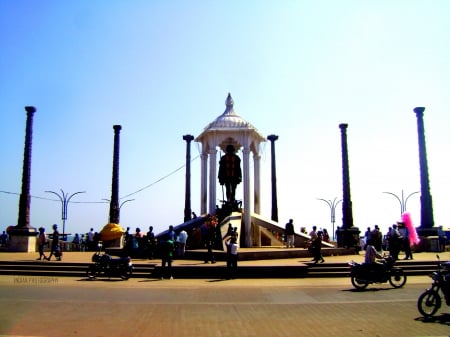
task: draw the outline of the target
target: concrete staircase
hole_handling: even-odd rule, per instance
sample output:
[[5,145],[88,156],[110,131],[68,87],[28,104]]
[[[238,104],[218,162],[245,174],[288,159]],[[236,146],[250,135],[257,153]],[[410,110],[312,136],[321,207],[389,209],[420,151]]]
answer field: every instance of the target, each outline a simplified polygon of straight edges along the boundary
[[[347,277],[349,274],[349,267],[347,263],[331,263],[313,264],[312,262],[296,265],[278,265],[275,263],[266,262],[262,264],[246,265],[239,266],[238,275],[239,278],[295,278],[318,277]],[[86,271],[90,263],[60,262],[18,261],[0,261],[0,275],[25,275],[29,276],[64,277],[62,276],[73,277],[86,278]],[[217,264],[205,264],[201,261],[191,261],[193,262],[174,266],[173,269],[174,277],[179,278],[193,279],[197,278],[206,279],[220,279],[224,277],[226,269],[223,263]],[[436,261],[416,261],[400,261],[396,264],[403,268],[408,276],[419,275],[427,275],[433,272],[436,268]],[[155,263],[141,263],[137,261],[133,263],[134,267],[133,278],[160,278],[160,265]]]

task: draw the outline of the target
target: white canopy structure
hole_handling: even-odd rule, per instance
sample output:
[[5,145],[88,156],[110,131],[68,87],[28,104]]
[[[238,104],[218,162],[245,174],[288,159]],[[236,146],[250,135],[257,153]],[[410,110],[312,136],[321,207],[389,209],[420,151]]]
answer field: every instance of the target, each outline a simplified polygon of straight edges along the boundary
[[[260,134],[255,127],[236,114],[233,107],[234,102],[230,94],[227,95],[225,111],[205,128],[203,132],[194,140],[201,144],[201,200],[200,205],[202,214],[208,213],[213,214],[216,208],[217,165],[218,161],[217,154],[217,147],[225,153],[227,145],[233,145],[236,151],[242,150],[243,215],[245,235],[245,242],[247,247],[251,247],[254,244],[251,236],[251,216],[252,212],[260,214],[260,143],[265,142],[265,138]],[[253,166],[254,170],[253,177],[254,199],[253,209],[251,209],[250,192],[251,185],[250,174],[250,152],[253,153]],[[208,156],[209,158],[209,176],[208,173]],[[208,195],[208,184],[209,186],[209,198]]]

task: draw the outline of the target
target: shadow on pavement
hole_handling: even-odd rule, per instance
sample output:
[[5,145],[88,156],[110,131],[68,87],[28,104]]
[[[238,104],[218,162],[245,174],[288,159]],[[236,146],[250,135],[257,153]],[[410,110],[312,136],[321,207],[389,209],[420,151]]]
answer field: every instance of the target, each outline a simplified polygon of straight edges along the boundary
[[446,313],[444,313],[438,316],[435,316],[427,318],[423,317],[419,317],[414,320],[419,321],[420,321],[424,323],[438,323],[444,325],[450,326],[450,314]]
[[102,277],[98,278],[91,278],[93,279],[87,278],[76,280],[79,282],[94,282],[98,281],[105,282],[119,282],[126,281],[128,280],[123,280],[119,278],[115,278]]

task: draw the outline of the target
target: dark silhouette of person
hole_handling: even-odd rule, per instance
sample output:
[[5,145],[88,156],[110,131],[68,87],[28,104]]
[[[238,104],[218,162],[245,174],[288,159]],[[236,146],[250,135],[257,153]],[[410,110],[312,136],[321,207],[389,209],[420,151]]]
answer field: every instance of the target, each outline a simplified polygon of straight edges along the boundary
[[219,182],[222,186],[225,185],[226,191],[226,198],[229,203],[234,203],[235,197],[236,186],[241,182],[242,178],[242,174],[240,164],[240,158],[235,154],[235,150],[234,146],[230,144],[226,148],[226,154],[221,157],[219,164],[219,172],[218,176]]
[[59,239],[60,235],[58,229],[58,227],[55,223],[52,227],[54,231],[53,230],[52,239],[50,255],[44,259],[48,260],[46,261],[50,261],[52,256],[55,255],[57,261],[60,261],[61,259],[59,243]]

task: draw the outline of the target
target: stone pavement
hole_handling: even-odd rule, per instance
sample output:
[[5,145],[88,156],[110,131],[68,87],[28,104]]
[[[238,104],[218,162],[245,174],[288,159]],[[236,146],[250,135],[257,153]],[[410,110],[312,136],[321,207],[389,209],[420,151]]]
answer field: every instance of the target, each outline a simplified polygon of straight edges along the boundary
[[[72,336],[106,336],[110,337],[149,336],[205,337],[240,336],[256,337],[305,336],[313,337],[318,336],[401,337],[448,336],[450,318],[448,307],[443,307],[439,316],[434,320],[424,322],[416,308],[416,298],[431,283],[428,276],[416,276],[409,278],[406,288],[394,289],[388,285],[375,286],[364,292],[353,291],[348,278],[258,279],[217,280],[179,279],[172,280],[134,279],[125,282],[101,280],[89,281],[78,278],[0,276],[0,304],[6,309],[0,317],[0,336],[45,336],[49,337]],[[293,259],[242,261],[241,264],[256,265],[288,265],[309,262],[310,258]],[[19,261],[34,261],[38,253],[14,253],[0,252],[0,260]],[[64,252],[64,262],[89,263],[93,252]],[[362,261],[363,255],[326,256],[326,263],[341,263],[353,260]],[[416,261],[436,261],[436,253],[417,253],[414,257]],[[192,260],[175,260],[174,264],[190,264],[202,265],[206,268],[214,265]],[[160,259],[144,260],[134,259],[134,263],[160,263]],[[439,253],[442,261],[450,259],[450,253]]]

